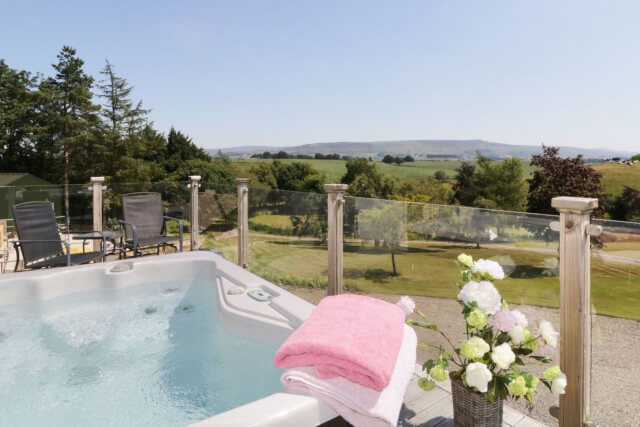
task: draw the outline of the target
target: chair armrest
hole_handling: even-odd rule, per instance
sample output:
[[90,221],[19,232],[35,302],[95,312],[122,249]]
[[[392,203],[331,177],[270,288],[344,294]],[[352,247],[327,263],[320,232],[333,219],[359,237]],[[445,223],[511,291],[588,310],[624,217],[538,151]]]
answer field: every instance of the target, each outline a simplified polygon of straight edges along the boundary
[[179,229],[179,251],[182,252],[183,250],[183,225],[182,220],[175,218],[167,216],[164,216],[164,220],[167,221],[175,221],[178,223]]
[[83,248],[86,241],[87,240],[91,238],[83,238],[82,236],[83,234],[87,234],[94,233],[99,235],[102,241],[102,251],[103,255],[105,253],[106,243],[106,238],[104,232],[100,230],[83,230],[85,231],[74,232],[75,236],[73,238],[77,240],[83,240]]
[[133,238],[134,254],[134,256],[137,248],[137,235],[136,228],[135,224],[131,223],[121,220],[118,221],[123,230],[123,234],[125,237],[125,241],[126,239],[126,227],[123,226],[130,226],[132,230]]

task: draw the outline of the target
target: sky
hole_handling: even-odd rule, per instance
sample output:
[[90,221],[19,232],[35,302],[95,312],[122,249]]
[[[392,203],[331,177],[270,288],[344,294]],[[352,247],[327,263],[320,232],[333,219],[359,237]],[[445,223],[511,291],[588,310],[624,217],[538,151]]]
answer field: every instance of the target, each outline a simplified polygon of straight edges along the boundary
[[609,0],[464,1],[444,0],[326,0],[128,1],[0,0],[0,56],[13,68],[53,75],[51,66],[63,44],[76,48],[87,72],[98,79],[106,58],[115,66],[116,72],[135,86],[133,95],[152,110],[150,117],[158,130],[165,132],[172,126],[191,136],[198,145],[209,148],[255,145],[289,146],[316,142],[421,139],[479,139],[514,144],[545,144],[638,151],[640,144],[640,1]]

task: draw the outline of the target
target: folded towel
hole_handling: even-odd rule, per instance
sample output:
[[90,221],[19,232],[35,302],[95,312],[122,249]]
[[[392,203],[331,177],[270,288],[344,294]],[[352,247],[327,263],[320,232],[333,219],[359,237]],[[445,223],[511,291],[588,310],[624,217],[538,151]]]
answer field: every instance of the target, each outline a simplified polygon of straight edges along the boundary
[[345,294],[324,298],[309,317],[287,340],[276,353],[274,360],[275,366],[282,369],[313,366],[318,378],[344,377],[363,386],[381,390],[389,384],[396,362],[402,340],[405,315],[401,308],[396,305],[370,297]]
[[396,427],[406,389],[411,379],[415,364],[417,339],[415,333],[411,327],[404,325],[404,336],[390,384],[380,392],[349,381],[340,377],[325,379],[319,379],[314,374],[313,368],[305,367],[288,370],[282,375],[281,380],[287,390],[311,395],[324,401],[346,420],[356,427]]

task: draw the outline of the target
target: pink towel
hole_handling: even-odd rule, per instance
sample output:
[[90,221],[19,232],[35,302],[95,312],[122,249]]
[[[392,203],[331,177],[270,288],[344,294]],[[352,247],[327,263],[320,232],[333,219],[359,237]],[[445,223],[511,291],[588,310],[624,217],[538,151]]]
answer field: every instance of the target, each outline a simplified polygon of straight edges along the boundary
[[403,337],[403,329],[405,322],[405,315],[401,308],[396,305],[370,297],[346,294],[324,298],[309,317],[287,340],[276,353],[274,360],[275,366],[282,369],[313,366],[318,378],[331,378],[340,376],[359,384],[380,391],[389,385],[394,369]]
[[404,325],[404,336],[390,384],[381,391],[377,391],[351,382],[341,377],[326,379],[318,379],[314,374],[313,368],[305,367],[287,370],[282,376],[281,380],[287,390],[313,396],[324,401],[346,420],[355,427],[394,427],[398,424],[398,420],[406,390],[412,376],[415,367],[417,338],[415,333],[411,327]]

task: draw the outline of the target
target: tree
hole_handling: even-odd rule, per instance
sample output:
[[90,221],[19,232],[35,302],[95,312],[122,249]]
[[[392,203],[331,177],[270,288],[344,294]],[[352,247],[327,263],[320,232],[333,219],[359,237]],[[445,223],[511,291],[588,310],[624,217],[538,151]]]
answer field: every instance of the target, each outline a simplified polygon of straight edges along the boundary
[[434,178],[439,181],[446,181],[447,177],[445,172],[441,170],[437,170],[434,174]]
[[84,61],[76,56],[76,50],[65,45],[57,56],[58,63],[52,65],[56,72],[55,77],[47,79],[40,87],[47,100],[49,134],[57,146],[61,149],[63,158],[63,180],[65,188],[65,211],[69,212],[69,187],[70,179],[78,182],[87,180],[87,167],[90,163],[89,153],[99,121],[97,111],[101,108],[92,103],[93,94],[91,90],[93,85],[94,79],[83,71]]
[[323,160],[327,158],[326,157],[324,154],[320,153],[315,153],[314,158],[319,160]]
[[294,162],[286,164],[277,159],[270,163],[262,163],[257,166],[250,169],[253,174],[257,176],[258,180],[262,183],[267,185],[271,188],[290,191],[312,191],[323,192],[323,186],[327,176],[318,173],[308,162]]
[[395,259],[395,255],[402,242],[406,240],[406,232],[407,228],[406,219],[406,209],[404,204],[400,203],[385,203],[381,208],[367,209],[361,210],[358,215],[358,232],[360,237],[367,240],[372,240],[377,242],[381,241],[383,246],[389,250],[392,259],[393,275],[397,277],[398,273]]
[[365,158],[361,158],[352,161],[348,161],[345,165],[347,170],[340,183],[349,184],[348,191],[350,195],[359,197],[380,198],[389,198],[396,192],[396,185],[394,181],[379,171],[376,164],[368,162]]
[[388,154],[383,157],[382,162],[389,164],[392,164],[394,161],[394,156]]
[[640,222],[640,191],[625,185],[621,194],[615,198],[609,211],[611,218],[615,220],[626,221]]
[[631,160],[635,160],[640,161],[640,153],[638,154],[636,154],[629,159]]
[[416,160],[410,155],[406,155],[403,159],[404,162],[413,162]]
[[474,185],[478,194],[472,205],[479,207],[517,211],[525,209],[527,193],[525,181],[523,179],[523,167],[519,158],[513,158],[507,159],[501,162],[493,162],[488,158],[479,154],[477,163],[478,169],[475,177],[475,181]]
[[35,148],[34,134],[37,126],[36,105],[36,94],[34,90],[38,79],[32,76],[29,72],[14,70],[7,65],[4,60],[0,59],[0,171],[28,172],[33,165]]
[[182,167],[182,164],[188,160],[195,160],[210,161],[211,157],[201,148],[195,145],[189,137],[176,130],[172,126],[167,138],[165,168],[169,174]]
[[456,170],[457,174],[455,178],[456,181],[453,187],[454,195],[454,199],[459,203],[466,206],[471,206],[478,195],[475,183],[475,166],[468,162],[462,162],[460,166]]
[[582,155],[571,158],[563,158],[558,156],[559,147],[547,147],[542,145],[543,155],[532,155],[531,165],[538,168],[529,180],[528,205],[527,210],[530,212],[556,214],[555,209],[551,207],[551,198],[561,196],[592,197],[601,200],[600,206],[594,211],[594,216],[601,216],[604,211],[604,203],[602,203],[606,197],[601,182],[602,175],[592,168],[584,164]]
[[101,92],[98,96],[104,99],[102,106],[101,113],[106,128],[102,134],[107,148],[105,162],[103,166],[103,174],[113,176],[120,170],[123,157],[132,157],[140,148],[136,146],[145,142],[139,136],[147,127],[147,115],[150,110],[144,109],[141,100],[134,104],[130,97],[133,86],[129,85],[126,79],[117,76],[111,63],[107,59],[105,66],[101,72],[105,77],[97,86]]
[[404,161],[402,157],[394,157],[393,159],[393,163],[396,163],[394,164],[399,165],[403,163]]

